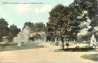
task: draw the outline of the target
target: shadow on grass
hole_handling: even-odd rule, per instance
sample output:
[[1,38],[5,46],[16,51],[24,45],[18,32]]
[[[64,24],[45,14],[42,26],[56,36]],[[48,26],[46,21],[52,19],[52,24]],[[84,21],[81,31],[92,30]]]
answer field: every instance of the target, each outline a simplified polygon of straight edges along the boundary
[[60,51],[67,52],[86,52],[91,51],[96,49],[92,48],[66,48],[64,49],[59,49],[54,51],[57,52],[62,52]]
[[[90,55],[85,55],[81,56],[82,58],[90,60],[97,61],[98,61],[98,54],[88,54]],[[98,62],[96,62],[96,63],[97,63]]]

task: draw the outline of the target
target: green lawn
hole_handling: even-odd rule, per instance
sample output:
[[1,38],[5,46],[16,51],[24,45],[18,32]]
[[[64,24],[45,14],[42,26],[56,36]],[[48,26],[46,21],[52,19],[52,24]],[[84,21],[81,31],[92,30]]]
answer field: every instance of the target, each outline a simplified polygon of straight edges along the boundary
[[96,61],[98,61],[98,54],[90,54],[88,55],[83,55],[82,58],[91,60]]
[[15,50],[19,50],[26,49],[39,48],[44,47],[41,45],[39,45],[35,43],[29,43],[24,45],[20,47],[19,47],[15,45],[2,46],[0,46],[0,51],[4,51]]

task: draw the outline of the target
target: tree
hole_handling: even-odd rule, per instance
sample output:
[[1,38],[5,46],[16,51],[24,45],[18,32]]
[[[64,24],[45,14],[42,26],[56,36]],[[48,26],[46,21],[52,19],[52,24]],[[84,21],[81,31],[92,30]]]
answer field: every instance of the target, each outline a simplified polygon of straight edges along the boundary
[[32,22],[25,22],[24,25],[23,29],[24,28],[26,27],[24,26],[28,26],[33,29],[34,25]]
[[64,43],[62,37],[63,36],[70,40],[77,40],[77,35],[80,31],[81,33],[81,30],[85,30],[86,29],[87,31],[91,31],[92,32],[95,26],[98,26],[98,20],[97,22],[98,16],[98,11],[97,13],[98,9],[98,1],[96,0],[92,1],[94,0],[76,0],[70,5],[68,6],[70,7],[66,7],[62,5],[58,5],[52,9],[50,13],[49,12],[50,17],[49,18],[49,22],[47,24],[47,33],[48,37],[50,36],[51,38],[50,39],[56,36],[60,36],[61,37],[62,45],[63,49]]
[[51,39],[55,38],[56,37],[62,38],[61,39],[62,45],[62,49],[64,49],[64,39],[66,35],[68,38],[68,34],[69,35],[71,30],[69,30],[71,26],[70,25],[70,21],[71,23],[70,18],[71,14],[70,9],[71,8],[65,7],[64,6],[60,4],[58,5],[52,9],[50,13],[48,14],[50,14],[49,21],[47,24],[47,35],[50,35]]
[[24,28],[26,27],[24,26],[29,26],[33,32],[45,31],[45,24],[41,23],[35,23],[29,22],[25,22],[24,25],[23,29]]
[[7,21],[3,18],[0,18],[0,41],[2,41],[2,37],[4,36],[8,36],[9,30]]
[[[76,41],[77,39],[77,34],[84,28],[88,26],[82,24],[85,22],[87,22],[87,19],[88,13],[84,13],[87,11],[85,10],[83,10],[79,4],[80,3],[76,3],[81,1],[80,0],[76,0],[68,7],[70,8],[72,13],[70,18],[71,20],[70,24],[71,28],[71,35],[69,36],[72,36]],[[81,25],[82,25],[82,26],[81,27]]]
[[12,40],[16,35],[17,37],[17,34],[21,31],[17,26],[13,24],[14,25],[10,25],[9,30],[10,31],[9,34],[9,40],[12,41]]
[[34,26],[36,32],[39,31],[37,32],[41,31],[45,31],[45,24],[44,24],[40,22],[41,23],[35,23]]
[[75,0],[75,1],[79,6],[82,10],[86,10],[88,12],[88,16],[91,20],[91,24],[89,25],[93,26],[91,27],[98,26],[98,20],[97,22],[98,15],[97,17],[98,13],[98,1],[96,0]]
[[[98,13],[98,1],[96,0],[76,0],[69,6],[72,8],[74,8],[72,9],[76,11],[74,15],[76,15],[76,17],[80,16],[79,17],[78,21],[80,21],[80,32],[83,30],[87,32],[90,33],[88,32],[93,33],[95,33],[93,31],[96,26],[98,26],[98,20],[97,22],[98,16],[97,17]],[[89,22],[88,20],[89,18]],[[82,24],[82,28],[81,26]],[[85,24],[86,23],[88,24]],[[87,30],[85,30],[85,29],[86,29]],[[89,35],[89,37],[90,37],[90,36]]]

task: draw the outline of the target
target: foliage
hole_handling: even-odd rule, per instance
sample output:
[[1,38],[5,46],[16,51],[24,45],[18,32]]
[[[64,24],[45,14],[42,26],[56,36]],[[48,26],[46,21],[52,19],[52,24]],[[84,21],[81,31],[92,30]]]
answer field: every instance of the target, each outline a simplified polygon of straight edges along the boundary
[[98,13],[97,10],[98,12],[98,1],[96,0],[75,0],[74,4],[75,2],[78,6],[79,8],[80,6],[81,10],[85,10],[88,11],[88,17],[92,20],[91,25],[92,26],[96,26],[98,24],[97,20],[98,16],[97,17]]
[[16,25],[10,25],[10,27],[8,27],[8,23],[4,18],[0,18],[0,41],[2,41],[2,37],[6,36],[6,38],[7,36],[9,40],[12,40],[13,36],[14,38],[20,30],[19,27],[18,29]]
[[24,25],[23,29],[24,28],[26,27],[24,26],[29,26],[32,30],[32,31],[36,32],[41,31],[45,31],[45,24],[41,23],[35,23],[29,22],[25,22]]
[[35,23],[34,26],[34,28],[36,32],[39,31],[45,31],[45,24],[38,22],[40,23]]
[[[70,5],[68,6],[70,7],[66,7],[60,4],[56,6],[50,11],[49,16],[50,14],[49,18],[49,22],[47,24],[47,35],[53,36],[62,35],[69,37],[68,39],[75,39],[76,41],[77,36],[77,32],[78,34],[80,30],[89,26],[93,27],[91,28],[89,28],[88,31],[92,31],[94,29],[91,29],[95,26],[97,26],[97,21],[96,12],[98,15],[97,10],[98,12],[98,4],[97,0],[76,0]],[[85,22],[87,22],[87,19],[90,19],[91,21],[92,22],[88,25],[85,25],[81,27],[80,25]],[[52,36],[51,38],[53,38]]]
[[[86,31],[90,31],[91,32],[93,31],[95,26],[97,26],[98,22],[97,21],[96,12],[98,17],[98,13],[97,14],[98,8],[98,4],[97,0],[75,0],[74,2],[67,7],[60,4],[56,6],[50,11],[49,16],[49,22],[47,24],[47,37],[49,40],[54,39],[54,41],[56,37],[62,38],[61,39],[62,43],[64,40],[62,40],[63,37],[67,38],[69,40],[77,40],[77,34],[82,30],[86,29]],[[86,24],[84,26],[84,23],[88,23]],[[92,21],[88,21],[88,19],[90,20]],[[63,42],[62,44],[64,44]],[[62,46],[63,48],[63,45]]]
[[24,25],[23,29],[24,28],[26,27],[24,26],[28,26],[32,28],[34,25],[33,23],[29,22],[25,22]]
[[10,25],[9,30],[9,40],[12,40],[16,35],[17,37],[17,34],[21,31],[17,26],[13,24],[14,25]]
[[74,11],[70,10],[73,8],[69,7],[65,7],[62,5],[57,5],[56,7],[52,9],[50,13],[49,22],[48,21],[47,26],[48,30],[47,28],[48,33],[53,33],[50,35],[54,35],[59,36],[61,35],[69,37],[70,39],[74,39],[72,38],[76,39],[76,35],[79,29],[78,25],[80,24],[78,20],[77,22],[75,15],[76,15]]
[[4,36],[8,36],[9,31],[8,24],[6,20],[2,18],[0,18],[0,41],[2,41],[2,37]]
[[[81,14],[76,16],[80,16],[81,18],[77,21],[81,21],[80,24],[81,25],[82,23],[82,27],[79,28],[81,28],[80,31],[81,32],[83,33],[83,30],[86,32],[88,33],[84,36],[83,37],[83,38],[87,38],[87,40],[89,40],[91,36],[91,34],[92,34],[97,31],[93,28],[97,26],[98,26],[98,20],[97,22],[98,18],[98,15],[97,17],[98,13],[97,10],[98,12],[98,1],[96,0],[75,0],[70,6],[74,8],[75,10],[75,7],[78,11],[76,12]],[[86,12],[85,13],[85,11],[86,11]],[[88,21],[88,19],[89,19],[89,20]],[[85,25],[85,23],[86,23],[86,24]],[[84,25],[83,26],[83,24],[84,24]]]

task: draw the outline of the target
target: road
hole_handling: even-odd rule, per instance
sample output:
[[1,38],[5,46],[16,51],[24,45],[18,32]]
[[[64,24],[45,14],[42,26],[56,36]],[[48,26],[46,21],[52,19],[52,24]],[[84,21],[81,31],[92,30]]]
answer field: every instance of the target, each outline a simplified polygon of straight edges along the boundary
[[28,49],[22,50],[8,51],[0,52],[0,63],[96,63],[96,62],[89,60],[81,58],[80,56],[86,54],[92,54],[96,52],[56,52],[52,51],[55,50],[50,47],[51,48],[47,47],[44,47],[46,48],[42,48]]

